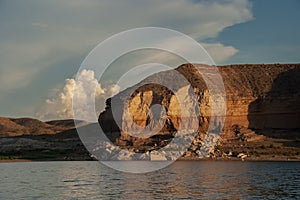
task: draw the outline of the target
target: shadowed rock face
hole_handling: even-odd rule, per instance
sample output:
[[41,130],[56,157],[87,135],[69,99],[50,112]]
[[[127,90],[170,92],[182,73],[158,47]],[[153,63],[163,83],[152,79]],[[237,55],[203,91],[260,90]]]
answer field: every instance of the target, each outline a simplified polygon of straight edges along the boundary
[[[224,129],[225,133],[230,134],[229,130],[234,124],[252,129],[260,133],[265,134],[267,129],[300,129],[300,111],[299,113],[300,106],[299,102],[300,98],[299,87],[299,77],[300,64],[289,64],[285,65],[277,64],[271,65],[257,65],[231,66],[219,67],[225,84],[227,99],[227,112],[226,121]],[[275,135],[268,135],[272,137]]]
[[[300,128],[300,67],[294,68],[281,73],[275,78],[269,91],[265,95],[261,96],[257,99],[249,104],[248,115],[249,124],[249,128],[259,131],[269,129],[280,129],[291,130]],[[270,137],[289,138],[297,138],[298,134],[294,131],[291,131],[287,134],[278,133],[267,131],[266,135]]]
[[[127,89],[112,98],[107,100],[106,110],[99,115],[99,122],[102,128],[111,141],[121,146],[127,147],[129,146],[137,148],[140,150],[146,146],[155,146],[160,147],[165,145],[171,140],[175,133],[179,128],[179,123],[184,120],[190,128],[197,127],[199,132],[203,132],[207,131],[209,122],[211,117],[211,101],[209,92],[206,85],[197,69],[201,70],[204,65],[195,65],[188,64],[178,67],[176,70],[163,72],[153,75],[143,81],[132,88]],[[223,129],[225,137],[232,135],[232,126],[241,126],[256,130],[260,130],[260,134],[266,129],[300,129],[300,107],[299,76],[300,64],[273,64],[271,65],[240,65],[220,66],[218,68],[223,79],[226,92],[227,107],[226,120]],[[128,135],[125,131],[120,131],[117,122],[121,125],[122,130],[127,130],[132,128],[138,132],[138,129],[147,126],[152,123],[149,117],[150,106],[160,104],[165,108],[167,116],[160,132],[155,136],[146,139]],[[186,99],[190,96],[188,92],[194,92],[197,98],[188,100],[185,106],[185,112],[199,112],[199,117],[190,117],[194,115],[182,115],[176,96],[181,96]],[[181,81],[180,76],[175,72],[180,72],[191,85]],[[112,103],[113,101],[116,115],[114,120],[112,116]],[[171,90],[163,86],[166,83],[173,85]],[[128,112],[125,112],[124,105],[128,105]],[[147,84],[152,81],[158,84]],[[129,99],[125,98],[130,95]],[[198,104],[199,110],[196,109]]]

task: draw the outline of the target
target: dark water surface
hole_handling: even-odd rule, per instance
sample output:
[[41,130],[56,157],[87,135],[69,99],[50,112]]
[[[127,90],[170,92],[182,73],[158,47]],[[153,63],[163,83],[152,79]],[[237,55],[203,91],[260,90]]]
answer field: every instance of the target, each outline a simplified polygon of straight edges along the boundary
[[119,172],[104,166],[96,162],[45,162],[11,163],[0,163],[0,199],[240,199],[300,199],[300,162],[216,162],[210,161],[200,162],[178,161],[165,169],[145,174],[130,174]]

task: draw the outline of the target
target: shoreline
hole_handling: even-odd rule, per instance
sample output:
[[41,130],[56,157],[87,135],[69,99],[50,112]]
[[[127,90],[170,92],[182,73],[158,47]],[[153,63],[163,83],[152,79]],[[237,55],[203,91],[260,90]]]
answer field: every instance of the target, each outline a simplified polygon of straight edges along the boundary
[[[193,162],[211,162],[209,161],[218,162],[300,162],[300,159],[245,159],[233,158],[229,159],[211,158],[206,158],[202,159],[179,159],[173,162],[179,161],[180,162],[184,161]],[[0,160],[0,163],[10,163],[15,162],[13,163],[34,162],[77,162],[79,161],[84,162],[88,162],[92,161],[94,162],[99,160],[75,160],[77,159],[71,160],[39,160],[19,159],[3,159],[5,160]],[[161,162],[165,160],[158,160],[156,161],[151,161],[154,162]],[[131,160],[126,160],[129,161]]]

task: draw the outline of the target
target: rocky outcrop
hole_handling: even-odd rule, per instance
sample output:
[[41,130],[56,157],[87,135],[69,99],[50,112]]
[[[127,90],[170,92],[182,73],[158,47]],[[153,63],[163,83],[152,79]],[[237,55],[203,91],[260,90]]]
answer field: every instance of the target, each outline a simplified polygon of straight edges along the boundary
[[[169,143],[176,133],[180,126],[180,122],[185,121],[186,128],[192,129],[196,126],[200,136],[205,137],[211,117],[211,100],[208,88],[198,70],[202,70],[206,66],[200,65],[185,64],[172,71],[161,72],[146,79],[135,86],[120,93],[112,98],[107,100],[106,110],[99,117],[99,122],[106,135],[116,144],[125,148],[132,148],[136,150],[156,149]],[[263,134],[271,131],[264,131],[271,129],[300,130],[300,64],[274,64],[262,65],[240,65],[220,66],[218,69],[223,79],[226,92],[226,104],[227,108],[225,124],[222,131],[224,138],[234,137],[234,127],[239,126],[253,131],[256,133]],[[155,129],[155,123],[160,128],[158,133],[147,138],[140,135],[145,127],[151,130]],[[151,118],[150,111],[154,105],[161,105],[165,109],[159,109],[158,116]],[[279,137],[299,137],[299,131],[292,131],[297,135],[289,135],[288,131]],[[180,110],[179,101],[185,104],[184,110]],[[127,129],[138,134],[133,136],[128,134]],[[188,82],[179,81],[182,74]],[[160,118],[163,112],[166,114],[164,119]],[[164,86],[171,83],[171,89]],[[199,116],[192,115],[195,112],[199,112]],[[191,97],[191,93],[197,94],[195,97]],[[181,100],[177,100],[178,96]]]

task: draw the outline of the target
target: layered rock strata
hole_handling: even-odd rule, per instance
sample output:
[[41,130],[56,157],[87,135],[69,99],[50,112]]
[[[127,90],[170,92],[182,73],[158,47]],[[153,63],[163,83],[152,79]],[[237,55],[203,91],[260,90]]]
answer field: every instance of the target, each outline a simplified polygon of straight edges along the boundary
[[[145,151],[157,149],[169,143],[180,128],[196,130],[199,134],[194,138],[200,142],[190,145],[194,152],[200,149],[197,147],[202,145],[199,138],[203,141],[207,132],[212,112],[212,103],[211,95],[205,82],[199,71],[207,69],[210,66],[185,64],[179,67],[175,70],[163,72],[153,75],[144,80],[135,86],[126,90],[107,100],[106,110],[99,115],[99,122],[102,128],[111,141],[122,147],[132,149],[135,151]],[[273,64],[265,65],[261,65],[234,65],[217,67],[223,79],[226,93],[226,110],[225,121],[222,131],[224,138],[234,137],[234,127],[238,126],[247,128],[259,133],[263,134],[271,129],[300,130],[300,64]],[[145,128],[152,130],[160,129],[156,134],[146,138],[142,135]],[[158,116],[151,116],[150,110],[157,105],[161,106],[165,109],[158,108]],[[298,135],[289,135],[289,131],[279,137],[296,137],[299,135],[297,131],[292,131]],[[185,102],[184,110],[179,106],[179,102]],[[134,131],[136,135],[129,135],[127,130]],[[188,81],[182,81],[182,75]],[[182,124],[187,127],[182,127]]]

